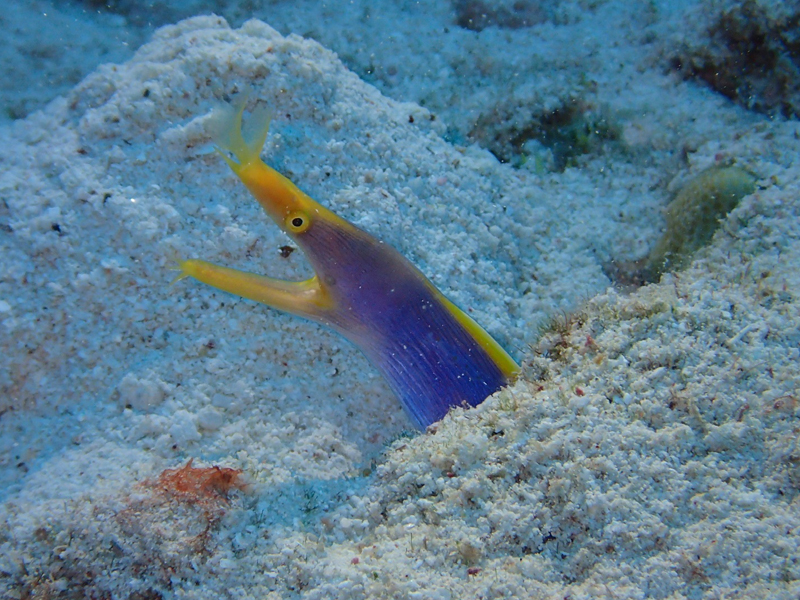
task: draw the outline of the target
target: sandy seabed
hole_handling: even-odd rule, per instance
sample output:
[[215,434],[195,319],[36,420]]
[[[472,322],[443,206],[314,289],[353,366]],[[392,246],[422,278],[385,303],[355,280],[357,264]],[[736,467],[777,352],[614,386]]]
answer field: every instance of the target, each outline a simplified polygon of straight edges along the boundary
[[[196,17],[158,30],[126,63],[102,65],[51,102],[0,129],[0,357],[0,595],[4,598],[421,598],[796,598],[800,592],[798,401],[800,397],[800,221],[797,123],[749,113],[699,85],[665,74],[654,50],[678,36],[678,18],[631,37],[638,24],[615,21],[626,4],[608,2],[594,16],[517,30],[465,32],[453,50],[431,34],[430,66],[415,44],[406,60],[383,49],[384,79],[367,83],[316,40],[280,33],[257,19],[232,29],[221,16]],[[290,241],[267,219],[211,147],[205,124],[214,105],[245,93],[276,111],[264,158],[313,197],[400,250],[524,363],[519,381],[472,410],[456,410],[428,433],[414,433],[396,399],[356,349],[326,329],[185,280],[169,286],[176,257],[193,257],[293,280],[310,275],[300,252],[279,252]],[[620,145],[558,170],[534,160],[511,167],[468,139],[464,116],[509,95],[521,107],[570,96],[586,72],[592,75],[598,102],[620,123]],[[629,294],[613,290],[603,268],[612,260],[644,256],[663,228],[662,209],[676,188],[706,167],[732,160],[756,174],[759,188],[725,218],[709,246],[686,268]],[[498,87],[499,64],[531,76],[510,95]],[[346,54],[331,32],[328,44],[357,66],[363,56]],[[531,56],[516,56],[520,40],[530,44]],[[417,39],[440,26],[422,23]],[[397,20],[397,36],[413,26]]]

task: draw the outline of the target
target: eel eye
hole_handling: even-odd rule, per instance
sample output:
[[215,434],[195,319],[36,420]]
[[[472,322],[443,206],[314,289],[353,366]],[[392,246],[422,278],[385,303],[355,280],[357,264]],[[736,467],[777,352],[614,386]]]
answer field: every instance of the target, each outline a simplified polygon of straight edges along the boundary
[[292,233],[298,234],[306,231],[310,225],[310,220],[306,214],[302,212],[293,212],[286,217],[285,223],[288,230]]

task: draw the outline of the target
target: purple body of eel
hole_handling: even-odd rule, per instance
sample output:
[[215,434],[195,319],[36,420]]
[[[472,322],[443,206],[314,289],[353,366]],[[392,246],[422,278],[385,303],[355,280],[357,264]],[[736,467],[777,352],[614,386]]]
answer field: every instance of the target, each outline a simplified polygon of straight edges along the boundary
[[243,136],[242,128],[243,104],[218,111],[212,118],[214,139],[220,150],[234,155],[234,160],[223,154],[229,165],[269,215],[302,249],[317,275],[297,283],[225,268],[198,259],[179,261],[180,273],[176,279],[191,277],[215,287],[327,325],[355,344],[384,376],[417,426],[423,428],[441,419],[452,407],[467,404],[473,407],[504,386],[517,374],[519,366],[488,333],[438,291],[415,266],[393,249],[319,204],[258,158],[270,125],[267,111],[255,111]]

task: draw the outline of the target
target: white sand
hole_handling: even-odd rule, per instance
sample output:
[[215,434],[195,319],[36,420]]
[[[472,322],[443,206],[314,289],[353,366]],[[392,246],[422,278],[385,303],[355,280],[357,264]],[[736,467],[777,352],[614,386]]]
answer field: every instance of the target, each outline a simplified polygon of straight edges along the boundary
[[[548,95],[563,99],[588,59],[600,102],[607,102],[623,126],[626,150],[593,156],[560,174],[511,169],[480,148],[448,144],[441,136],[469,130],[469,111],[501,93],[489,68],[490,96],[469,96],[470,80],[446,81],[427,107],[391,100],[347,70],[330,50],[297,36],[284,37],[258,21],[233,31],[218,17],[199,18],[163,29],[126,64],[101,67],[47,108],[0,130],[0,256],[0,326],[3,330],[0,413],[0,597],[235,598],[789,598],[798,596],[798,362],[800,351],[797,124],[769,121],[737,109],[709,91],[662,74],[657,47],[624,35],[635,26],[615,21],[620,5],[609,3],[591,19],[507,32],[462,32],[447,41],[477,40],[468,61],[505,56],[524,38],[549,64],[519,66],[532,83],[517,90],[521,106]],[[410,427],[397,401],[355,348],[325,329],[186,280],[168,287],[174,256],[193,256],[278,277],[300,278],[309,272],[299,252],[281,259],[277,248],[288,243],[209,146],[203,120],[216,101],[247,89],[277,111],[264,157],[315,198],[397,247],[526,364],[522,380],[474,410],[452,414],[433,432],[386,444]],[[610,291],[601,267],[611,258],[638,258],[656,241],[670,189],[719,158],[730,157],[756,171],[762,186],[726,219],[712,244],[690,268],[625,298]],[[189,460],[241,469],[249,488],[233,493],[224,517],[209,524],[203,508],[160,496],[147,481]],[[539,324],[561,309],[572,311],[591,298],[561,329],[537,342]],[[383,90],[419,100],[426,84],[396,83],[382,81]],[[560,83],[541,82],[534,73],[546,67],[566,73]],[[620,35],[615,45],[589,31],[599,23]],[[659,33],[677,36],[675,22],[666,21]],[[399,65],[424,60],[419,49]]]

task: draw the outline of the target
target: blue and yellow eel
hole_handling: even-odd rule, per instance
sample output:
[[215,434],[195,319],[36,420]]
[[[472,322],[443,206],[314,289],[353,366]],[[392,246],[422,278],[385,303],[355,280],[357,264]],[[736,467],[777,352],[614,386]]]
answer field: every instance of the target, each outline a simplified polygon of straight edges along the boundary
[[188,276],[219,289],[331,327],[357,346],[383,375],[417,426],[423,428],[441,419],[453,406],[475,406],[510,382],[519,370],[517,363],[483,328],[445,297],[414,265],[392,248],[324,207],[259,158],[270,123],[270,112],[264,108],[255,109],[242,129],[244,106],[244,101],[235,106],[227,106],[212,113],[210,132],[222,157],[276,224],[302,249],[316,275],[299,283],[226,268],[199,259],[180,260],[178,280]]

